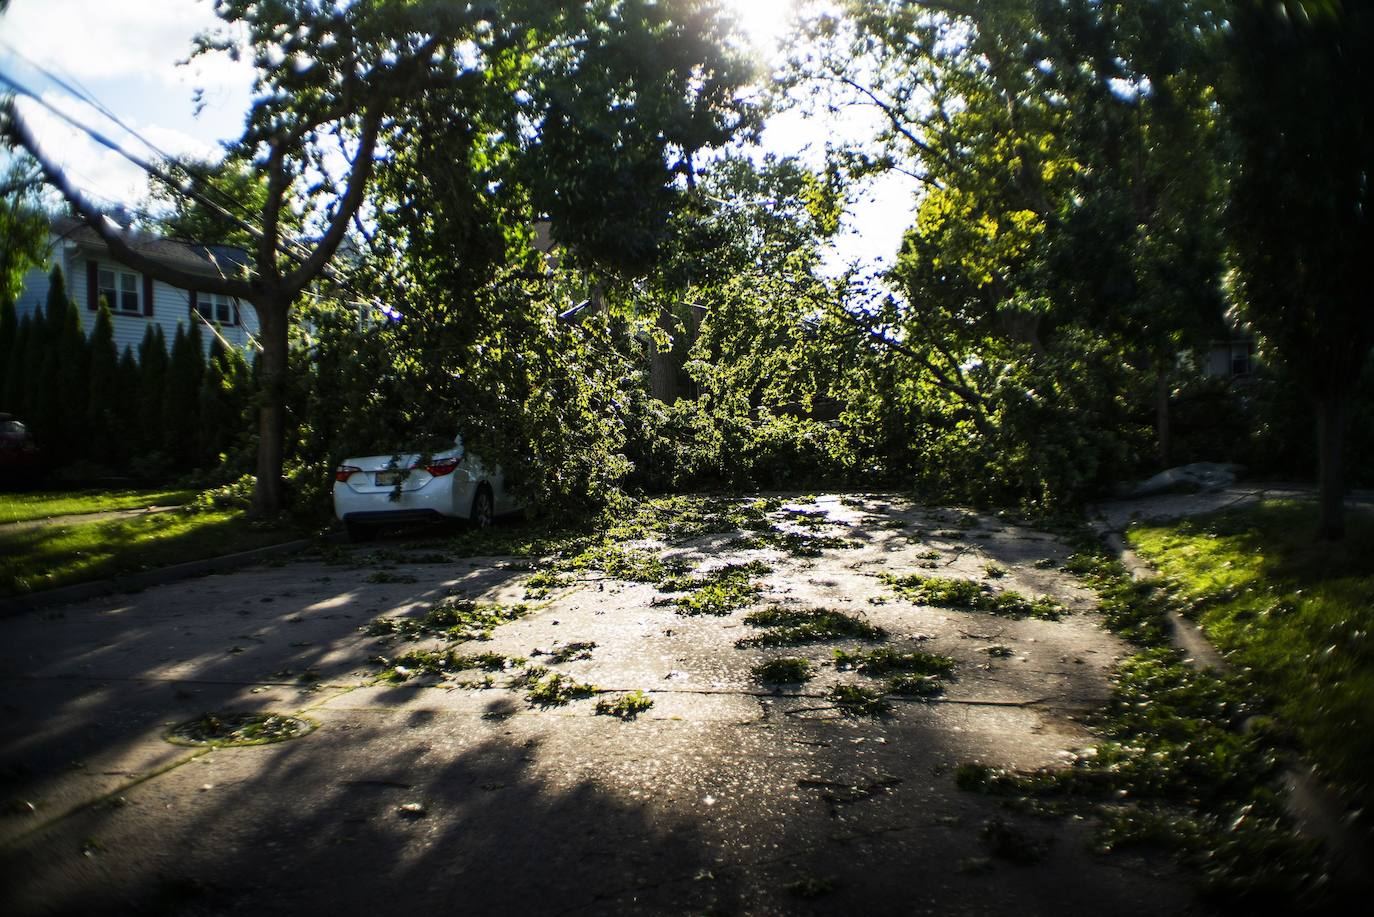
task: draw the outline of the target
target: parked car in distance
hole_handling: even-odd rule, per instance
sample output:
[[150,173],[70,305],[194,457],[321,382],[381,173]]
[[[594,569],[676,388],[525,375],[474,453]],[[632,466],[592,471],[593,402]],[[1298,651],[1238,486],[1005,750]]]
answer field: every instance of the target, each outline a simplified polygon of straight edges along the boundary
[[461,435],[456,437],[452,448],[437,453],[404,453],[348,458],[336,468],[333,498],[336,517],[343,523],[350,539],[358,542],[372,537],[380,525],[462,518],[482,528],[490,525],[495,517],[516,511],[521,507],[507,491],[500,469],[487,470],[476,456],[466,451]]
[[[38,467],[40,453],[34,438],[25,425],[10,414],[0,412],[0,470],[7,472],[32,470]],[[9,481],[16,480],[10,477]]]

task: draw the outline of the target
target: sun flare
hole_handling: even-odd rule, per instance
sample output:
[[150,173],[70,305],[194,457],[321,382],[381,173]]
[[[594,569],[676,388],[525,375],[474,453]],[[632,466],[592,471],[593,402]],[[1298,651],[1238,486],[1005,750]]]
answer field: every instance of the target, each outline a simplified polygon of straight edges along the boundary
[[769,52],[775,49],[789,22],[796,5],[796,0],[724,0],[724,6],[736,19],[745,35],[753,46],[761,52]]

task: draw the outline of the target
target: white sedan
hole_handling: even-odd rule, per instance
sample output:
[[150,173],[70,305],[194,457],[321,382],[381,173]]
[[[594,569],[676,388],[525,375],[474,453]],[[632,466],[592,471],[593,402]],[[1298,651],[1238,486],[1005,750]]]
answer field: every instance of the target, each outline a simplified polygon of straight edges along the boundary
[[475,456],[466,452],[461,436],[455,438],[454,448],[431,454],[393,454],[346,459],[336,470],[333,497],[336,517],[342,521],[351,541],[368,539],[379,525],[454,518],[469,520],[481,528],[490,525],[495,516],[519,510],[519,506],[507,491],[499,468],[489,472]]

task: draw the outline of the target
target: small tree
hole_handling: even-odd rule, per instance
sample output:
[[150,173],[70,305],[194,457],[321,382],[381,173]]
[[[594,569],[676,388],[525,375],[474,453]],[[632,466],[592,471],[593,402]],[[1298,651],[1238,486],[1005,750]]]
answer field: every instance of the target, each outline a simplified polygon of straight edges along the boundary
[[117,369],[116,397],[114,401],[116,423],[112,430],[111,449],[115,464],[122,469],[126,468],[135,451],[141,445],[140,416],[141,375],[139,365],[131,347],[126,345],[119,358]]
[[87,440],[87,427],[89,416],[89,384],[90,348],[83,330],[80,314],[75,304],[69,301],[57,346],[58,368],[57,374],[58,386],[59,418],[58,422],[63,456],[85,454],[89,447]]
[[31,346],[33,321],[27,314],[18,324],[6,362],[0,390],[0,409],[23,416],[27,415],[27,387],[26,372],[28,365],[27,355]]
[[114,340],[112,316],[107,302],[102,298],[89,344],[90,353],[87,420],[92,454],[106,461],[117,458],[115,446],[120,426],[119,419],[120,388],[118,351]]
[[140,373],[138,425],[139,435],[139,451],[144,453],[162,450],[163,401],[167,375],[168,353],[161,326],[149,324],[139,348],[138,364]]
[[0,293],[0,411],[4,411],[9,402],[8,393],[8,369],[15,355],[15,347],[18,330],[18,320],[14,302],[12,298]]
[[198,324],[192,323],[189,329],[179,324],[173,342],[163,390],[163,442],[165,450],[182,469],[196,465],[199,422],[197,417],[204,366],[203,345]]

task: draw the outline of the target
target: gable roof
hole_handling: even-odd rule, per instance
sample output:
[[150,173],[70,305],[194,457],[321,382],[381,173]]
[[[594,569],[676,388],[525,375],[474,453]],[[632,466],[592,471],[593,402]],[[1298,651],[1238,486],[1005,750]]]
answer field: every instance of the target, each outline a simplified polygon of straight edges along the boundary
[[[128,246],[141,254],[173,267],[216,276],[249,266],[248,252],[233,246],[195,243],[166,238],[134,229],[118,230]],[[58,216],[51,220],[51,230],[59,239],[88,247],[106,248],[105,243],[96,232],[79,219],[67,216]]]

